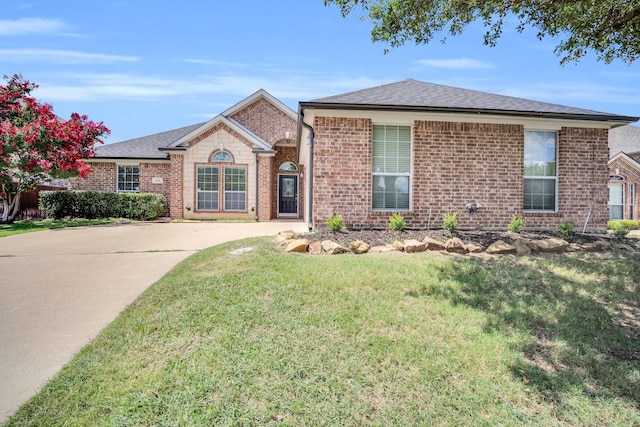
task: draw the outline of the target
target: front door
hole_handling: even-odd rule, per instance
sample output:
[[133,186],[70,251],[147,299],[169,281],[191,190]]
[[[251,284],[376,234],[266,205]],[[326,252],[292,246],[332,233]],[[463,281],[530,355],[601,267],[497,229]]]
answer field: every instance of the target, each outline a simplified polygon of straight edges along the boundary
[[279,175],[278,206],[278,216],[283,217],[298,217],[298,175]]

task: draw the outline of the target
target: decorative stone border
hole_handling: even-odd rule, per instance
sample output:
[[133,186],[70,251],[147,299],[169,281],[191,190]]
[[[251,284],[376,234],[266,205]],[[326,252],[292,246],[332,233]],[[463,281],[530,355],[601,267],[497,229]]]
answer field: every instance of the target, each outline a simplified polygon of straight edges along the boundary
[[524,256],[537,253],[591,252],[599,252],[609,250],[615,250],[629,252],[640,252],[640,240],[634,247],[626,243],[616,242],[612,243],[605,240],[598,240],[592,243],[577,244],[568,242],[559,238],[551,238],[539,240],[517,239],[512,243],[508,243],[502,240],[498,240],[486,248],[472,243],[466,244],[458,237],[449,238],[445,243],[427,236],[421,241],[411,239],[402,241],[398,241],[382,246],[371,246],[365,242],[358,240],[352,242],[346,247],[330,240],[325,240],[321,242],[310,242],[306,239],[300,238],[292,231],[282,231],[276,237],[274,242],[286,252],[335,255],[346,253],[358,254],[371,253],[385,253],[394,252],[417,253],[427,251],[437,251],[461,254],[482,253],[493,255],[504,255],[511,254],[519,256]]

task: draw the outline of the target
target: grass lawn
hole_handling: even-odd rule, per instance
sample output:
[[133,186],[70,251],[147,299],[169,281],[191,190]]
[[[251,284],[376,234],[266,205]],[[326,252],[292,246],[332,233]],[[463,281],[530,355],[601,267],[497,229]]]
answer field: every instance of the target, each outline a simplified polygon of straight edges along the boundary
[[37,220],[19,221],[9,224],[0,224],[0,237],[4,237],[16,234],[59,228],[107,224],[116,221],[115,219],[105,218],[107,219],[79,220],[71,220],[67,221],[61,220],[52,221],[48,220]]
[[[640,259],[639,255],[611,253],[522,258],[503,257],[492,259],[444,256],[435,253],[325,256],[285,254],[273,246],[269,237],[216,246],[192,256],[144,293],[34,397],[9,420],[8,426],[98,426],[327,425],[549,426],[560,425],[625,426],[640,425]],[[250,245],[254,251],[232,256],[231,250]]]

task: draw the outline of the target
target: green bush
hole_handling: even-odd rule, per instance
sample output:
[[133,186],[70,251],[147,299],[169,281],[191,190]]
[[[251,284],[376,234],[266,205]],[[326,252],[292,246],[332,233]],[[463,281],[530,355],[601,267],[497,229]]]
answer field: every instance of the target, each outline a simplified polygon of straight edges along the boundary
[[457,212],[453,213],[445,213],[443,216],[443,228],[449,231],[450,232],[454,232],[456,231],[458,227],[457,220]]
[[613,230],[620,228],[625,228],[628,230],[636,230],[640,228],[640,220],[609,220],[608,223],[608,229]]
[[558,226],[559,231],[561,235],[566,236],[568,236],[572,234],[574,230],[574,224],[568,221],[562,221]]
[[151,220],[163,215],[166,209],[166,199],[162,194],[142,193],[120,193],[97,191],[40,191],[39,208],[45,212],[48,218],[58,218],[71,217],[91,219],[99,218],[120,217],[138,220]]
[[406,223],[402,215],[398,213],[394,213],[391,217],[389,221],[389,228],[392,230],[401,231],[405,229],[406,227]]
[[328,229],[332,232],[339,232],[344,226],[343,217],[339,214],[338,214],[326,220],[326,225],[327,223]]
[[513,215],[511,220],[508,225],[508,231],[516,233],[520,233],[524,231],[525,225],[525,221],[523,217],[519,216]]
[[621,239],[626,237],[630,231],[629,229],[623,226],[622,226],[615,228],[613,231],[613,233],[615,237]]

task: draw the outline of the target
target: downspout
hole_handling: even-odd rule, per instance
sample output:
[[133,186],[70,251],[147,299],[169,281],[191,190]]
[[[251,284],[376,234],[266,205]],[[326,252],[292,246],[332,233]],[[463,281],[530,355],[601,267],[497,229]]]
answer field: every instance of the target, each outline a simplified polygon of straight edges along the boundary
[[301,125],[305,127],[309,132],[309,162],[307,170],[309,191],[308,196],[308,207],[309,223],[308,225],[311,230],[313,227],[313,171],[313,154],[314,134],[314,130],[312,126],[308,124],[304,121],[304,110],[300,108],[300,121]]
[[255,181],[255,218],[258,223],[259,221],[259,156],[257,152],[256,155],[256,161],[255,176],[256,174]]

